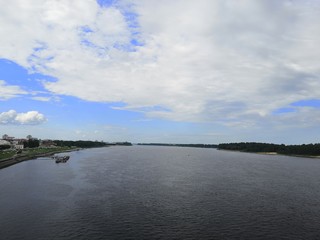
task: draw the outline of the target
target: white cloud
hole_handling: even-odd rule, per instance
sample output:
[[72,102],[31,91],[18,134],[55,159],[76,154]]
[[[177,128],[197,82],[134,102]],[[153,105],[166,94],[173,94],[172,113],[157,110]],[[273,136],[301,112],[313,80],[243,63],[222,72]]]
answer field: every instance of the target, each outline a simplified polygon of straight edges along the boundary
[[60,98],[56,96],[34,96],[36,97],[31,97],[32,101],[33,100],[44,102],[51,102],[49,101],[59,102],[60,100]]
[[9,110],[8,112],[4,112],[0,113],[0,124],[9,124],[28,125],[35,125],[40,124],[46,121],[46,119],[44,115],[36,111],[31,111],[23,113],[18,113],[14,110]]
[[43,97],[40,96],[36,97],[32,97],[33,100],[44,102],[48,102],[52,99],[49,97]]
[[5,81],[4,80],[0,80],[0,100],[5,100],[16,97],[22,94],[26,94],[27,92],[23,90],[18,86],[11,85],[7,85]]
[[[190,0],[160,0],[118,1],[126,6],[126,11],[134,11],[137,15],[138,27],[132,28],[127,20],[123,9],[118,7],[100,8],[95,1],[80,1],[70,0],[60,1],[46,0],[22,1],[12,0],[0,9],[0,57],[16,61],[23,66],[56,77],[59,81],[45,83],[46,88],[54,93],[74,96],[91,101],[108,102],[124,102],[129,105],[124,109],[140,110],[146,107],[158,106],[167,110],[145,110],[147,117],[186,121],[227,122],[234,125],[240,122],[254,123],[263,119],[269,119],[274,110],[303,99],[320,99],[320,50],[317,46],[320,41],[320,4],[316,1],[284,1],[270,0],[266,1],[246,0],[241,1],[219,0]],[[140,33],[135,36],[143,46],[129,47],[135,31]],[[131,8],[124,3],[134,3]]]

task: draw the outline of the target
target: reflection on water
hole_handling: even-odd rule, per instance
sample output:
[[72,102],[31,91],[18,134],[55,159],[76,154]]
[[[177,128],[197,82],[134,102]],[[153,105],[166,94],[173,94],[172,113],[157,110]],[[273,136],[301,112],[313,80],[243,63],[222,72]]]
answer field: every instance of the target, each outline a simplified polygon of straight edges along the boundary
[[1,239],[160,239],[320,239],[319,223],[320,219],[320,160],[279,156],[267,156],[207,149],[141,146],[132,147],[115,147],[86,150],[71,153],[69,162],[62,164],[56,164],[50,158],[42,158],[25,162],[0,170],[0,213]]

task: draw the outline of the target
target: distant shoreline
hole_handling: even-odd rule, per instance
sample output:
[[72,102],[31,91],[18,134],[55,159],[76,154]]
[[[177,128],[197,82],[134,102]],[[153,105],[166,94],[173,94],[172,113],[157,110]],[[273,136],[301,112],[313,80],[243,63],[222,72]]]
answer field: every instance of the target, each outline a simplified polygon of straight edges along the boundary
[[320,156],[306,155],[287,154],[283,154],[275,152],[252,152],[236,150],[222,149],[217,148],[217,150],[224,151],[239,152],[243,153],[256,154],[262,155],[283,156],[295,157],[306,158],[311,158],[320,159]]
[[[16,155],[16,156],[1,160],[0,163],[0,169],[2,169],[22,162],[42,157],[48,157],[54,155],[54,154],[71,152],[78,151],[83,149],[85,148],[75,148],[73,149],[65,149],[55,150],[51,152],[34,154],[28,155],[29,156],[23,155]],[[262,155],[271,155],[295,157],[305,158],[309,158],[320,159],[320,156],[306,155],[287,154],[283,154],[275,152],[252,152],[236,150],[214,148],[218,150],[245,153],[257,154]],[[152,144],[140,144],[138,145],[157,146],[162,146],[164,145]],[[175,147],[182,147],[183,146],[179,145]],[[175,146],[172,144],[168,145],[171,146]],[[202,148],[207,148],[205,147],[199,147]],[[191,147],[195,147],[196,143],[195,145]]]
[[58,153],[71,152],[80,150],[83,148],[76,148],[72,149],[63,149],[45,153],[40,153],[32,155],[27,156],[25,155],[17,155],[0,161],[0,169],[2,169],[16,164],[21,162],[30,160],[42,157],[48,157]]
[[291,156],[295,157],[320,158],[320,143],[310,144],[291,145],[279,144],[268,143],[252,142],[236,142],[234,143],[223,143],[219,144],[218,149],[228,150],[232,150],[236,151],[253,153],[268,154],[268,155],[277,153],[279,155]]
[[202,148],[216,148],[219,146],[216,144],[178,144],[162,143],[139,143],[136,145],[143,146],[157,146],[174,147],[185,147]]

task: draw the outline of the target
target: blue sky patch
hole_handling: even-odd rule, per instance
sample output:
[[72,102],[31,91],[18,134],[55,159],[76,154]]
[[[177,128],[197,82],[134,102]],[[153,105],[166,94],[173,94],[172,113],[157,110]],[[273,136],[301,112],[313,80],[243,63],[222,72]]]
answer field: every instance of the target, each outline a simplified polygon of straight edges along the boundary
[[273,114],[282,114],[287,113],[296,112],[296,109],[291,107],[283,107],[285,108],[280,108],[274,111],[273,110]]
[[303,100],[292,103],[291,106],[298,107],[307,107],[320,108],[320,100],[318,99],[311,99],[309,100]]
[[109,7],[113,5],[118,1],[116,0],[97,0],[97,3],[102,7]]
[[11,61],[4,59],[0,59],[0,80],[4,80],[8,85],[17,85],[21,87],[22,89],[30,91],[46,91],[44,87],[43,88],[42,80],[48,81],[52,81],[53,82],[57,80],[56,78],[49,76],[37,73],[29,73],[28,70],[17,64]]

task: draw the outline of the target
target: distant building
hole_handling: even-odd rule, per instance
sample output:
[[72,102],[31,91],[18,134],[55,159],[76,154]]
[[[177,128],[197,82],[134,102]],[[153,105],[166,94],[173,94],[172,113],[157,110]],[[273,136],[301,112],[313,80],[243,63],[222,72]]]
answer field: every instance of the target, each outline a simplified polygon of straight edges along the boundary
[[24,144],[16,144],[18,145],[14,145],[14,148],[18,150],[23,150],[24,148]]
[[40,143],[40,147],[56,147],[56,143],[51,140],[47,139],[45,140],[41,140]]
[[15,149],[20,150],[24,149],[24,142],[26,142],[26,139],[15,139],[12,141],[12,145],[14,146],[11,146]]

